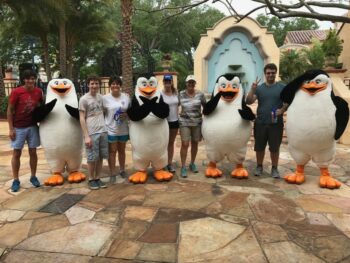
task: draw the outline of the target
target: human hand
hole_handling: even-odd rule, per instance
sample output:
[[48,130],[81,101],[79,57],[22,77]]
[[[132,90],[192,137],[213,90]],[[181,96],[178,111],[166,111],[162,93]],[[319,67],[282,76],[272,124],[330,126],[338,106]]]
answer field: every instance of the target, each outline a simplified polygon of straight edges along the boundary
[[12,141],[15,140],[16,136],[16,134],[15,130],[10,130],[9,133],[9,137]]
[[251,89],[254,91],[256,90],[261,80],[261,78],[260,80],[257,76],[255,82],[252,83]]
[[92,141],[90,136],[86,136],[88,137],[85,137],[85,146],[88,148],[92,148]]
[[285,111],[285,110],[281,108],[276,110],[276,115],[279,116],[283,115]]
[[122,121],[123,120],[127,119],[128,116],[126,112],[122,112],[119,117]]

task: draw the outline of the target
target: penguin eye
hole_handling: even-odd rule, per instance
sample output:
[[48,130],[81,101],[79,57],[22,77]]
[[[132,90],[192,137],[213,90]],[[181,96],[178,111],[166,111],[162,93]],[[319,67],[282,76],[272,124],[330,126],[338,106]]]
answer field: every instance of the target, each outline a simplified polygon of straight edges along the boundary
[[151,88],[153,85],[154,87],[154,82],[152,80],[150,83]]
[[317,83],[315,84],[320,84],[322,81],[319,79],[318,78],[315,82]]
[[311,81],[308,80],[304,81],[304,84],[309,84],[310,82]]
[[224,84],[223,82],[220,86],[221,88],[225,88],[226,86],[225,82]]
[[56,81],[54,83],[55,85],[59,85],[57,84],[60,82]]
[[142,86],[146,87],[147,86],[147,82],[143,81],[145,82],[142,82]]
[[67,85],[67,81],[63,81],[63,84],[66,85]]

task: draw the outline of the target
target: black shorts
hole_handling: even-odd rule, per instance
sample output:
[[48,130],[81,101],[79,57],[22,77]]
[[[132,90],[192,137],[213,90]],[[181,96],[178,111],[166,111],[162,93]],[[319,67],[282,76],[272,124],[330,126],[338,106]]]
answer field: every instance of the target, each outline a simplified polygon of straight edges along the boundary
[[179,127],[179,121],[175,121],[173,122],[168,122],[169,128],[172,129],[178,129]]
[[254,126],[254,135],[255,141],[254,150],[257,151],[265,151],[265,150],[267,143],[269,144],[269,148],[270,152],[278,152],[282,141],[283,131],[283,123],[271,124],[265,124],[255,123]]

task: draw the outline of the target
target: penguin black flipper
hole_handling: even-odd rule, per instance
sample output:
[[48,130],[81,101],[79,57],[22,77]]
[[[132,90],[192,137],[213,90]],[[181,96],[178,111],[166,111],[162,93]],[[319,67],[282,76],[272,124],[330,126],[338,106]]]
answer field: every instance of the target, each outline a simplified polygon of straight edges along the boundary
[[[134,96],[131,103],[131,107],[127,110],[127,114],[131,121],[139,121],[145,118],[149,114],[151,110],[150,103],[144,103],[141,107],[136,97]],[[142,98],[141,96],[140,98]]]
[[203,113],[204,115],[208,115],[212,113],[216,108],[221,97],[221,92],[218,92],[214,97],[212,93],[212,95],[211,99],[206,103],[203,109]]
[[244,98],[246,96],[243,96],[242,99],[242,109],[239,109],[238,111],[242,118],[242,119],[246,120],[251,121],[255,120],[255,115],[251,109],[251,108],[247,106]]
[[74,118],[79,121],[80,119],[79,109],[77,108],[71,107],[70,105],[66,104],[65,103],[65,107],[68,113]]
[[46,104],[44,104],[34,109],[33,114],[33,120],[36,122],[40,122],[45,119],[47,115],[51,112],[55,105],[57,101],[57,99],[55,99]]
[[311,80],[315,78],[317,76],[321,74],[325,75],[329,77],[329,76],[325,71],[315,69],[317,70],[309,70],[307,71],[303,74],[296,78],[286,85],[281,93],[280,97],[282,101],[283,102],[288,104],[289,105],[291,104],[294,98],[296,93],[304,82],[306,80]]
[[[158,103],[155,103],[155,102],[158,98],[156,97],[151,100],[152,101],[151,108],[152,113],[156,116],[161,119],[164,119],[168,117],[169,113],[169,105],[165,103],[161,95]],[[154,100],[154,104],[153,102]]]
[[336,129],[334,137],[335,140],[338,140],[341,136],[345,130],[348,122],[349,120],[349,110],[348,105],[346,101],[340,97],[334,95],[333,91],[332,90],[331,97],[333,102],[336,108],[336,114],[335,112],[336,122]]

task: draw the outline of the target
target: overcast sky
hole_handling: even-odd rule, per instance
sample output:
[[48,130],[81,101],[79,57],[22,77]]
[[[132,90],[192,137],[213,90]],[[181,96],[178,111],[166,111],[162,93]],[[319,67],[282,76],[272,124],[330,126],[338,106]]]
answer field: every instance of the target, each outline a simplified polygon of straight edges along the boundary
[[[236,11],[241,14],[245,14],[251,10],[261,5],[261,4],[247,0],[235,0],[231,2]],[[214,4],[208,4],[218,9],[227,15],[229,15],[230,14],[227,9],[222,3],[218,2]],[[333,27],[333,23],[329,22],[320,21],[316,20],[316,22],[320,25],[320,29],[328,29],[331,27]],[[340,10],[340,11],[335,9],[327,8],[327,13],[330,14],[334,14],[345,13],[344,10]],[[255,18],[258,14],[265,14],[265,9],[261,9],[250,15]],[[325,9],[321,11],[325,12]]]

